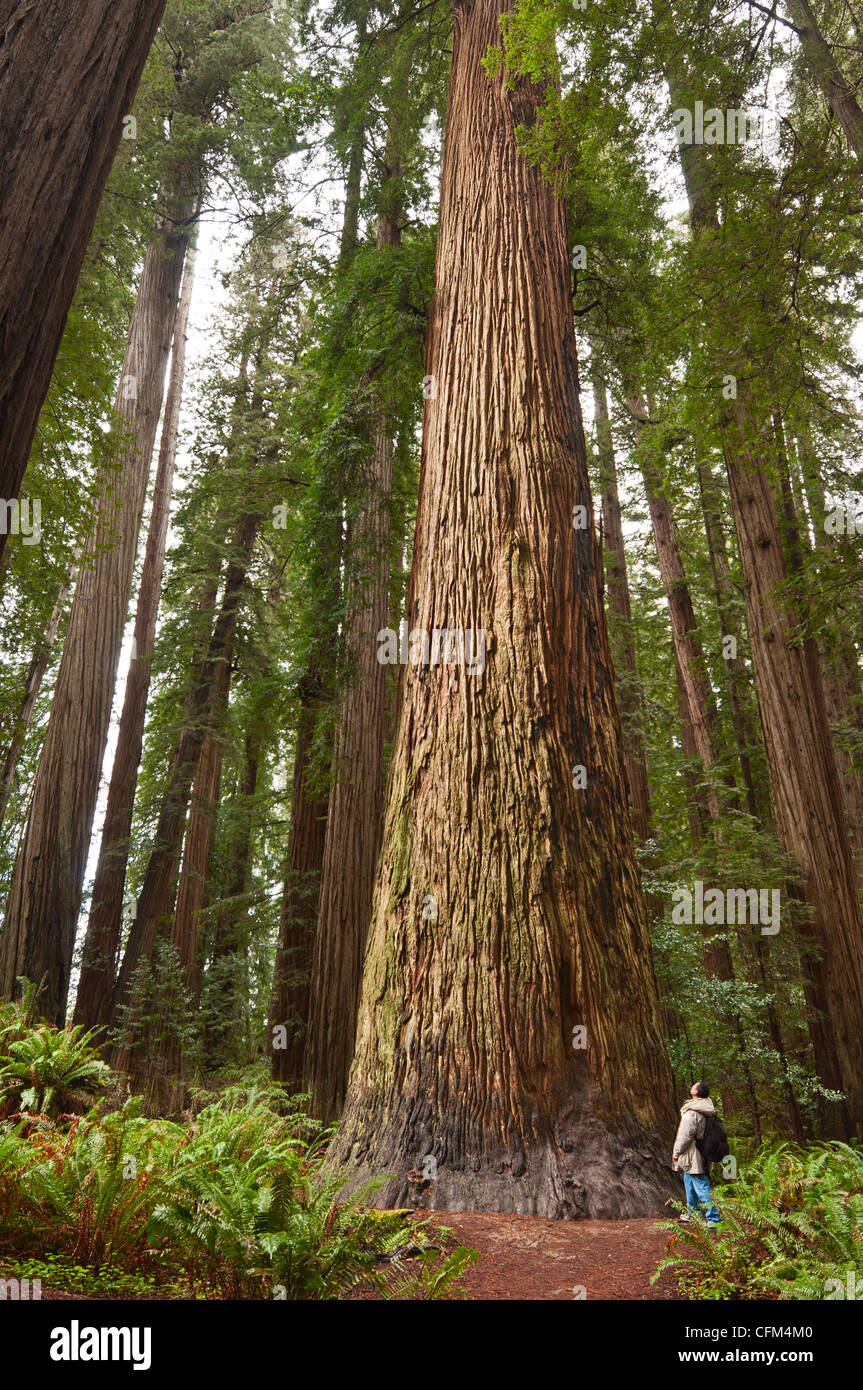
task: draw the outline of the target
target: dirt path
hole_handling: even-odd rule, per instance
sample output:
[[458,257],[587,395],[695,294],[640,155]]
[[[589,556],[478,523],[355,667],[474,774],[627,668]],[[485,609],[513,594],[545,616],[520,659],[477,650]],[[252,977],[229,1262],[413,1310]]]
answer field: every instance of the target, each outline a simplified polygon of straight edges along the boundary
[[669,1235],[653,1219],[554,1221],[539,1217],[493,1213],[450,1213],[435,1211],[432,1218],[453,1229],[459,1241],[479,1251],[481,1258],[466,1275],[463,1282],[475,1298],[486,1300],[573,1300],[575,1287],[584,1287],[587,1299],[633,1300],[672,1300],[678,1297],[673,1278],[667,1274],[653,1287],[649,1279],[666,1250]]
[[[674,1300],[678,1297],[673,1277],[668,1273],[653,1287],[649,1280],[667,1247],[669,1236],[653,1219],[558,1221],[537,1217],[496,1213],[457,1213],[421,1211],[416,1214],[452,1229],[456,1242],[477,1249],[481,1259],[464,1275],[463,1284],[475,1299],[489,1301],[525,1300],[572,1301],[583,1287],[587,1300]],[[113,1297],[109,1294],[75,1294],[47,1288],[42,1294],[42,1299],[83,1301]],[[368,1290],[360,1298],[375,1298]]]

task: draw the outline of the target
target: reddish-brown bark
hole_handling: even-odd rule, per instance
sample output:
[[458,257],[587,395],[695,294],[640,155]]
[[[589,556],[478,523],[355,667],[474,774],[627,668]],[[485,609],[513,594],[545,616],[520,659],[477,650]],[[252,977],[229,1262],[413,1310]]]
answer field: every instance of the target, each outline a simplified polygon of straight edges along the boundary
[[[497,1208],[569,1217],[654,1211],[667,1188],[665,1131],[673,1124],[670,1082],[630,825],[580,415],[564,207],[517,151],[515,126],[533,123],[540,94],[529,82],[489,78],[481,65],[489,46],[501,42],[496,0],[471,0],[456,7],[436,275],[427,363],[439,396],[426,402],[418,518],[409,603],[411,628],[485,630],[489,646],[484,672],[471,675],[461,664],[407,666],[364,974],[356,1050],[343,1117],[327,1163],[348,1169],[351,1183],[388,1172],[397,1175],[378,1199],[391,1205],[409,1193],[404,1174],[427,1154],[437,1160],[434,1205],[459,1209]],[[587,508],[588,526],[573,527],[573,506]],[[588,769],[583,790],[572,776],[576,763]]]
[[642,844],[650,835],[650,800],[646,756],[641,732],[642,710],[633,636],[631,605],[614,448],[610,426],[606,383],[599,366],[595,363],[593,387],[601,493],[602,536],[608,593],[608,607],[612,616],[611,637],[618,678],[618,701],[624,736],[623,750],[633,827]]
[[[393,445],[384,402],[378,393],[367,465],[361,480],[362,502],[351,529],[351,562],[355,568],[348,594],[345,633],[348,673],[340,704],[333,759],[317,925],[310,982],[309,1024],[304,1067],[312,1114],[328,1121],[339,1117],[354,1049],[356,1020],[383,812],[383,760],[386,705],[386,667],[379,662],[377,635],[388,623],[390,514],[393,467]],[[402,166],[398,146],[397,112],[391,112],[387,164],[383,174],[376,249],[394,249],[400,244]]]
[[[131,110],[139,79],[164,9],[164,0],[117,0],[108,8],[73,0],[0,0],[0,289],[0,498],[17,498],[70,305],[111,165],[122,135],[122,120]],[[0,555],[7,537],[0,533]]]
[[146,254],[131,324],[116,401],[116,448],[102,470],[96,520],[84,548],[48,725],[34,787],[27,827],[15,866],[0,942],[0,996],[11,997],[19,976],[46,981],[42,1004],[48,1018],[59,1025],[64,1019],[75,932],[128,603],[131,594],[136,548],[155,438],[189,232],[185,217],[161,221]]
[[128,672],[107,801],[75,1005],[74,1022],[88,1029],[108,1022],[119,946],[123,900],[135,792],[143,742],[152,655],[159,604],[172,493],[185,364],[186,338],[194,277],[194,248],[189,249],[174,331],[172,359],[146,545],[140,579],[133,636],[133,653]]

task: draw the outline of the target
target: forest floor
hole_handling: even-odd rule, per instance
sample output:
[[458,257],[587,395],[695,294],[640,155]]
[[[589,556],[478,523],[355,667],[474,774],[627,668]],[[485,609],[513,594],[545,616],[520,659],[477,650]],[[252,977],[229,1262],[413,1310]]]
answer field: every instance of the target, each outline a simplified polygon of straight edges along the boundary
[[481,1259],[463,1275],[463,1285],[476,1300],[572,1300],[583,1287],[587,1300],[673,1300],[679,1298],[673,1276],[668,1272],[652,1287],[649,1280],[661,1258],[665,1255],[670,1235],[653,1219],[557,1221],[533,1216],[495,1213],[450,1213],[435,1211],[432,1218],[451,1228],[460,1243],[478,1250]]
[[[591,1300],[674,1300],[679,1298],[673,1276],[668,1272],[652,1287],[650,1278],[667,1249],[670,1234],[653,1219],[557,1221],[533,1216],[502,1213],[416,1212],[417,1217],[430,1218],[453,1231],[454,1243],[477,1249],[481,1258],[463,1276],[461,1284],[473,1299],[488,1301],[563,1301],[581,1297]],[[70,1293],[55,1289],[44,1289],[42,1299],[87,1301],[113,1295]],[[353,1295],[362,1299],[377,1296],[369,1290]]]

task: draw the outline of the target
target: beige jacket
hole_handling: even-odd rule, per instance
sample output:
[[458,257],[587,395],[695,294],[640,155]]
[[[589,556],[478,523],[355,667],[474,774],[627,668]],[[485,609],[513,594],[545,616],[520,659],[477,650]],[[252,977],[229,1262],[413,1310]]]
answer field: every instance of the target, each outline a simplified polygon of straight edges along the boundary
[[713,1101],[709,1098],[689,1099],[681,1108],[681,1118],[673,1148],[672,1166],[674,1170],[698,1174],[707,1173],[708,1165],[696,1146],[696,1139],[703,1137],[705,1126],[704,1116],[716,1113]]

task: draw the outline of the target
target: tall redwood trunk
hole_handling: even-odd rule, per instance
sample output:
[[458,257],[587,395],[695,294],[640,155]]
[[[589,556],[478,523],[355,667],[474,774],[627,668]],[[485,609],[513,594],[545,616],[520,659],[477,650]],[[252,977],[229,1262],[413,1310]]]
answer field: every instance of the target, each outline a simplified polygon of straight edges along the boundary
[[716,482],[706,459],[699,463],[699,488],[711,569],[715,602],[722,636],[734,638],[736,651],[723,656],[727,675],[729,700],[747,811],[764,826],[770,823],[770,809],[766,786],[761,778],[754,778],[752,762],[753,753],[760,744],[760,736],[751,719],[746,704],[746,690],[750,679],[745,662],[739,650],[742,640],[742,630],[733,601],[733,586],[725,536],[716,490]]
[[602,532],[610,611],[612,615],[611,638],[617,674],[618,703],[623,727],[623,753],[633,827],[640,842],[646,841],[650,833],[650,800],[646,756],[641,732],[642,710],[633,636],[631,605],[618,486],[617,470],[609,417],[606,382],[597,362],[593,374],[593,389],[601,488]]
[[[722,417],[724,453],[740,557],[753,669],[757,688],[772,797],[780,843],[798,867],[802,894],[812,911],[811,931],[821,959],[811,961],[810,997],[825,1011],[824,1029],[812,1033],[819,1052],[822,1080],[832,1086],[838,1076],[847,1098],[847,1130],[863,1135],[863,923],[815,641],[805,637],[791,593],[776,496],[779,467],[770,411],[752,396],[745,364],[725,363],[722,370],[736,367],[737,398],[727,403]],[[713,186],[715,174],[708,146],[680,147],[681,163],[689,201],[692,235],[702,252],[722,259],[714,283],[729,283]],[[680,84],[671,82],[672,102],[682,106]]]
[[3,821],[14,784],[16,768],[23,749],[27,731],[50,658],[69,593],[76,579],[79,554],[77,549],[68,569],[66,577],[60,587],[47,627],[32,657],[25,680],[21,707],[12,727],[12,732],[0,774],[0,826]]
[[720,803],[714,783],[718,753],[716,745],[716,709],[703,648],[698,631],[691,594],[680,550],[671,506],[664,489],[662,476],[652,453],[652,441],[645,437],[646,404],[640,399],[630,398],[629,407],[635,421],[638,460],[644,482],[661,576],[666,596],[676,657],[686,693],[691,729],[708,784],[706,798],[711,820],[717,824],[720,817]]
[[171,959],[177,975],[166,992],[166,981],[160,981],[155,1036],[149,1041],[144,1055],[132,1054],[129,1070],[137,1078],[146,1078],[147,1103],[155,1113],[168,1113],[182,1105],[185,1093],[183,1056],[180,1028],[187,1020],[187,1009],[195,1010],[200,1002],[201,976],[199,956],[201,912],[206,905],[209,864],[214,820],[218,810],[222,770],[222,745],[219,733],[228,696],[233,645],[232,641],[216,670],[209,700],[206,727],[193,781],[183,843],[182,862],[174,910],[169,923],[162,921],[161,937],[173,947]]
[[[558,1216],[637,1214],[655,1210],[667,1186],[667,1135],[675,1118],[628,810],[581,423],[564,206],[517,152],[515,126],[534,121],[541,92],[527,81],[487,77],[482,64],[490,44],[501,44],[498,0],[456,5],[436,276],[427,362],[439,394],[426,402],[419,505],[409,605],[412,629],[484,630],[488,643],[484,672],[459,662],[407,667],[365,966],[354,1063],[343,1117],[327,1163],[351,1169],[351,1182],[394,1172],[379,1200],[389,1205],[407,1197],[406,1171],[430,1156],[438,1165],[431,1203],[448,1209],[504,1209]],[[588,526],[573,527],[573,506],[586,507]]]
[[[234,555],[228,567],[221,602],[206,655],[198,675],[163,802],[137,906],[113,995],[113,1018],[131,1002],[132,977],[141,962],[150,962],[157,938],[164,929],[174,900],[175,885],[190,795],[209,720],[210,704],[218,687],[221,669],[230,662],[240,603],[248,569],[262,517],[258,512],[249,512],[238,525],[234,537]],[[129,1065],[128,1040],[118,1050],[116,1064],[120,1070]]]
[[302,1083],[308,1020],[310,983],[326,831],[328,793],[319,791],[310,780],[312,746],[319,706],[324,695],[314,674],[307,673],[300,685],[300,709],[295,746],[291,822],[272,992],[269,1009],[268,1043],[274,1079],[299,1089]]
[[214,927],[205,988],[207,1006],[204,1043],[207,1069],[215,1069],[227,1062],[232,1054],[232,1044],[245,1042],[243,1036],[236,1040],[236,1029],[244,1023],[244,1002],[249,996],[248,962],[248,909],[244,899],[249,884],[254,805],[261,751],[261,725],[255,720],[246,734],[243,768],[237,796],[233,799],[232,820],[227,847],[226,900],[220,906]]
[[[378,394],[369,460],[360,484],[364,498],[351,530],[350,557],[357,570],[349,582],[344,639],[349,672],[339,709],[322,870],[318,921],[311,971],[308,1035],[304,1063],[311,1112],[323,1120],[336,1120],[343,1104],[353,1051],[365,945],[370,915],[383,812],[383,762],[386,704],[386,667],[378,661],[377,633],[387,626],[389,590],[390,503],[393,472],[393,444],[385,403]],[[397,248],[400,243],[402,166],[397,137],[397,113],[391,110],[387,164],[383,175],[377,234],[377,250]]]
[[[279,931],[268,1014],[267,1048],[271,1058],[274,1080],[300,1088],[303,1079],[308,1031],[312,966],[319,911],[329,793],[313,786],[316,774],[313,759],[315,729],[322,706],[331,699],[330,654],[314,644],[298,689],[300,703],[293,768],[291,827],[286,858]],[[357,248],[366,130],[361,120],[354,131],[345,177],[345,201],[336,275],[343,275],[349,266]],[[338,537],[329,555],[331,582],[338,587],[342,560],[342,517],[338,517]],[[358,53],[367,38],[363,14],[357,18]]]
[[[109,7],[69,0],[0,0],[0,291],[0,498],[17,498],[70,305],[107,178],[122,135],[122,118],[131,111],[140,76],[164,9],[165,0],[117,0]],[[0,534],[0,555],[7,535]]]
[[863,159],[863,113],[855,95],[855,86],[845,77],[830,47],[824,38],[808,0],[787,0],[786,8],[796,27],[805,61],[824,97],[830,112],[836,117],[857,157]]
[[185,365],[186,338],[194,277],[194,247],[189,248],[174,331],[172,359],[147,539],[140,580],[133,637],[133,653],[128,672],[111,777],[75,1005],[74,1021],[88,1029],[108,1022],[118,952],[134,800],[142,748],[150,681],[152,653],[159,605],[172,494]]
[[[678,680],[685,695],[687,717],[681,729],[685,752],[690,756],[689,738],[702,765],[705,784],[702,797],[715,836],[721,836],[721,809],[716,786],[716,771],[719,755],[716,709],[704,652],[697,626],[691,594],[679,546],[675,522],[649,439],[644,439],[646,407],[642,399],[630,398],[629,407],[635,420],[637,450],[647,497],[657,554],[670,617]],[[730,942],[707,926],[702,930],[704,970],[711,977],[730,984],[736,977]],[[758,1136],[759,1116],[749,1066],[743,1061],[742,1070],[748,1098],[746,1106]],[[723,1020],[737,1039],[741,1058],[744,1054],[744,1031],[739,1014],[728,1010]],[[725,1112],[730,1116],[743,1109],[742,1099],[726,1087],[724,1094]]]
[[84,549],[46,735],[36,777],[27,827],[13,875],[0,944],[0,997],[12,997],[19,976],[46,981],[42,1005],[50,1021],[63,1023],[76,926],[125,622],[132,585],[136,550],[189,233],[186,220],[162,221],[147,251],[131,323],[115,405],[117,446],[102,471],[96,521]]

